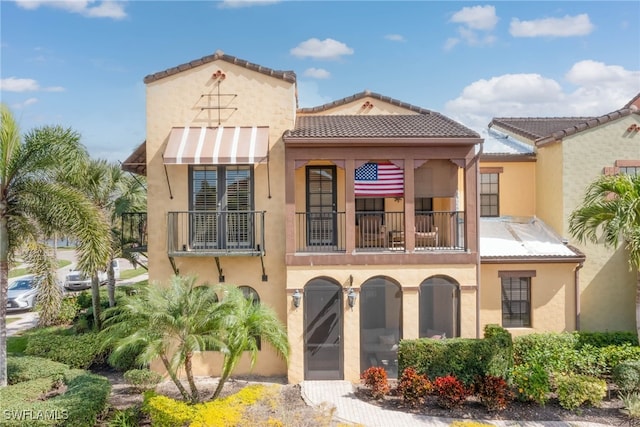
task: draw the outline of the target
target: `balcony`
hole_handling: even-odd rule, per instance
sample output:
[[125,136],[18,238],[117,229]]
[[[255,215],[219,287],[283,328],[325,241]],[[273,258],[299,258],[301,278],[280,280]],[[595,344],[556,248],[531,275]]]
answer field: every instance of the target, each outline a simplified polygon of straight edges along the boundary
[[170,257],[187,256],[261,256],[265,254],[264,235],[264,211],[199,211],[168,212],[167,234],[168,238],[167,250]]
[[[462,211],[423,211],[415,212],[413,237],[414,248],[407,248],[405,229],[405,212],[366,211],[368,212],[356,212],[354,230],[355,241],[353,246],[356,253],[404,252],[411,249],[417,253],[456,251],[466,250],[464,236],[465,217]],[[297,212],[295,222],[296,253],[346,253],[347,226],[346,214],[342,212],[327,212],[323,213]]]
[[148,245],[147,222],[147,212],[128,212],[122,214],[121,221],[121,240],[122,250],[126,252],[146,252]]

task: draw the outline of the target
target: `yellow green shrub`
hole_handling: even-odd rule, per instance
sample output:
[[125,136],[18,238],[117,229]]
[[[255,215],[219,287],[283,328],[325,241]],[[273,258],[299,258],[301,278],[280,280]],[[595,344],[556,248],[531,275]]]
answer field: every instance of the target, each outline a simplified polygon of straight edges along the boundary
[[495,426],[492,424],[488,424],[480,422],[474,421],[455,421],[450,424],[450,427],[486,427]]
[[150,416],[153,426],[162,427],[176,427],[186,425],[193,419],[195,406],[190,406],[184,402],[175,400],[165,396],[150,394],[145,394],[145,402],[144,406],[145,410]]

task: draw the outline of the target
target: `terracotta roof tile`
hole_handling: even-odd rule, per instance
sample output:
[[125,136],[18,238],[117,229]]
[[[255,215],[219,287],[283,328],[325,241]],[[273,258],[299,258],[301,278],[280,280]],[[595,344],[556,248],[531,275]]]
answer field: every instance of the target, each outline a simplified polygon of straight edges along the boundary
[[246,61],[230,55],[224,54],[220,49],[212,55],[207,56],[158,72],[148,75],[144,79],[144,83],[148,84],[169,76],[197,67],[204,64],[218,60],[222,60],[260,73],[294,83],[296,82],[296,74],[292,71],[279,71]]
[[285,132],[284,136],[294,138],[415,138],[458,137],[466,137],[479,138],[478,133],[438,113],[430,112],[427,114],[401,115],[369,115],[365,116],[353,115],[298,116],[294,129]]
[[365,90],[365,91],[315,107],[307,108],[301,108],[296,111],[301,114],[323,112],[338,106],[344,105],[367,97],[371,97],[402,108],[422,114],[430,114],[432,111],[407,103],[398,100],[387,96]]
[[544,145],[561,139],[587,129],[593,128],[629,115],[633,113],[640,114],[637,110],[626,107],[598,117],[575,117],[553,118],[493,118],[489,126],[490,127],[495,125],[501,128],[534,141],[537,146]]

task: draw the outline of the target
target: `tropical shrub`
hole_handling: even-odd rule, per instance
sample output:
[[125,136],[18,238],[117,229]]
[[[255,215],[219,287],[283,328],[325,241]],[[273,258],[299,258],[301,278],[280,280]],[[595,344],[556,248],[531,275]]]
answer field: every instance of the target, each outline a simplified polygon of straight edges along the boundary
[[61,325],[70,324],[77,316],[79,312],[80,308],[75,297],[64,297],[61,302],[60,308],[57,314],[56,323]]
[[364,385],[370,389],[371,396],[375,399],[380,399],[390,392],[390,388],[386,370],[382,367],[373,366],[367,369],[361,374],[361,378],[364,382]]
[[134,369],[125,372],[123,376],[125,380],[135,388],[138,392],[142,392],[147,390],[152,389],[163,379],[162,375],[154,371],[147,369]]
[[556,390],[559,402],[562,407],[566,409],[574,409],[586,402],[594,406],[598,405],[606,395],[607,386],[605,381],[601,379],[582,375],[574,375],[559,374],[555,376]]
[[488,375],[481,378],[476,382],[475,388],[476,392],[480,399],[481,403],[485,406],[488,411],[500,411],[506,409],[507,407],[514,397],[509,385],[505,379],[498,377]]
[[397,390],[402,397],[403,401],[409,405],[415,407],[422,405],[432,388],[432,384],[426,376],[418,373],[414,368],[408,366],[402,373],[398,383]]
[[436,378],[433,383],[433,389],[436,396],[438,405],[446,409],[450,409],[460,407],[464,402],[469,394],[469,389],[460,381],[455,377],[451,375]]
[[539,366],[544,368],[548,373],[555,372],[567,373],[572,371],[576,353],[577,337],[570,333],[538,333],[519,336],[513,339],[514,351],[514,365],[520,365],[527,364],[531,366]]
[[21,356],[19,357],[9,357],[7,361],[8,380],[8,384],[14,384],[39,378],[51,378],[54,380],[62,379],[63,373],[69,369],[67,365],[44,358],[27,356]]
[[511,377],[516,390],[516,397],[522,401],[533,401],[543,406],[548,400],[550,391],[550,380],[549,375],[545,369],[539,365],[529,363],[515,366],[512,370]]
[[638,346],[638,337],[636,331],[625,331],[603,332],[591,332],[581,331],[572,333],[578,337],[577,348],[579,349],[586,345],[590,345],[594,347],[605,347],[613,345],[623,345],[628,344],[634,346]]
[[629,425],[635,425],[636,422],[640,420],[640,393],[630,393],[622,394],[621,397],[624,406],[622,410],[627,416],[629,419]]
[[25,353],[28,355],[42,357],[63,363],[72,368],[86,369],[95,363],[101,363],[103,354],[101,352],[98,338],[95,333],[88,333],[80,335],[61,335],[55,333],[51,334],[40,334],[30,336]]
[[613,369],[613,374],[612,378],[614,382],[622,392],[626,394],[634,392],[640,392],[640,360],[636,360],[632,361],[626,361],[619,364]]

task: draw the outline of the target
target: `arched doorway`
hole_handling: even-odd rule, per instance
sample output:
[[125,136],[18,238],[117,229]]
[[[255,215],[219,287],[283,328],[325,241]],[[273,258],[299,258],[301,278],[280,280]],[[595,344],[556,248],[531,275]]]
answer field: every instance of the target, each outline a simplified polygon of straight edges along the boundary
[[442,276],[437,276],[426,279],[420,286],[419,315],[419,331],[420,337],[432,337],[436,338],[455,337],[460,337],[459,322],[459,284],[454,280],[448,277]]
[[361,286],[360,295],[360,345],[361,355],[360,362],[361,372],[372,366],[383,366],[390,377],[397,377],[397,353],[399,341],[402,337],[402,293],[399,285],[387,277],[375,277],[368,280]]
[[305,380],[324,380],[343,379],[342,339],[343,297],[342,287],[334,281],[326,278],[317,278],[312,280],[305,286],[303,299],[304,303]]

